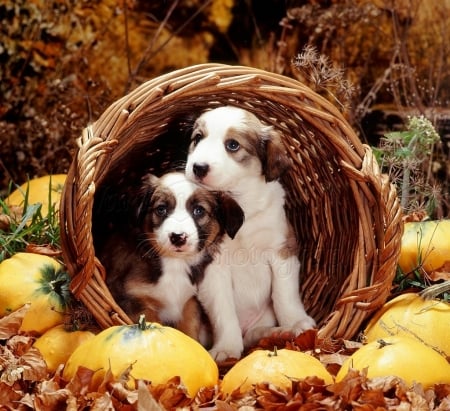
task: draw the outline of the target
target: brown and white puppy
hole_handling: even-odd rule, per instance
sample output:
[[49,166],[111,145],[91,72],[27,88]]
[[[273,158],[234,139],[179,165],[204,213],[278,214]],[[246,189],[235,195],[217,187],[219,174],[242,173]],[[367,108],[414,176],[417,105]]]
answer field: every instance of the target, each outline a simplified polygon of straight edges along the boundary
[[285,192],[278,179],[289,166],[289,161],[282,147],[280,137],[272,127],[264,125],[256,116],[245,110],[230,106],[224,106],[203,113],[194,124],[191,144],[186,166],[186,176],[212,190],[220,189],[227,191],[238,203],[244,211],[245,221],[234,239],[227,236],[220,245],[220,252],[206,269],[204,281],[199,285],[198,297],[208,316],[213,329],[214,343],[209,353],[219,361],[229,357],[240,357],[244,347],[250,346],[263,337],[282,332],[296,334],[315,326],[315,321],[306,314],[299,292],[299,279],[300,265],[296,238],[285,214]]
[[199,327],[199,311],[196,299],[197,285],[202,280],[205,268],[210,264],[225,234],[233,238],[243,222],[242,210],[233,199],[221,193],[210,191],[186,179],[184,173],[172,172],[158,178],[153,175],[146,175],[142,182],[142,186],[133,202],[134,206],[132,223],[124,226],[109,237],[101,250],[99,257],[106,270],[106,280],[108,287],[116,301],[133,320],[137,320],[140,314],[145,313],[147,321],[155,321],[174,326],[194,338],[198,339]]

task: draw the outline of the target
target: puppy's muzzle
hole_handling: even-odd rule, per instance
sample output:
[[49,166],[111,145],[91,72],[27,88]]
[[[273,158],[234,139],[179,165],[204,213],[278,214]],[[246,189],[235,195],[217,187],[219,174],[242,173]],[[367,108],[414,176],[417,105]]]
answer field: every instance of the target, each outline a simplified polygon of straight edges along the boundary
[[183,246],[187,241],[187,234],[185,233],[171,233],[169,237],[170,241],[174,246],[179,247]]
[[202,179],[208,174],[210,166],[206,163],[194,163],[193,166],[193,172],[196,177],[201,180]]

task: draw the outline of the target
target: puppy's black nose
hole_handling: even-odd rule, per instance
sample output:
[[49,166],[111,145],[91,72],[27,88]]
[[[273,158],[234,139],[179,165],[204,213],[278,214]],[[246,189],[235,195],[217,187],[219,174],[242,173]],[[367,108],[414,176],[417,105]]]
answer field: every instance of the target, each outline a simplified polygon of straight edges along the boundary
[[194,175],[200,179],[204,178],[207,174],[209,170],[209,165],[206,163],[194,163],[193,168]]
[[176,246],[179,247],[185,244],[187,240],[187,234],[185,233],[171,233],[169,238],[170,238],[171,243]]

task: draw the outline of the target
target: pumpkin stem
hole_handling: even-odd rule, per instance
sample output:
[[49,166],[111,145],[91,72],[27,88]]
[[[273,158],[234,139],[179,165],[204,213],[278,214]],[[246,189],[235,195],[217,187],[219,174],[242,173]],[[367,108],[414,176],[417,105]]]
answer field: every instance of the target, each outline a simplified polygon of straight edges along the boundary
[[271,352],[269,353],[269,357],[275,356],[279,355],[277,353],[277,346],[274,346],[273,352]]
[[385,347],[389,345],[392,345],[392,343],[389,343],[385,341],[382,339],[378,339],[377,341],[379,345],[379,347],[380,349]]
[[146,325],[145,314],[141,314],[139,317],[138,321],[138,325],[140,330],[145,331],[146,329]]

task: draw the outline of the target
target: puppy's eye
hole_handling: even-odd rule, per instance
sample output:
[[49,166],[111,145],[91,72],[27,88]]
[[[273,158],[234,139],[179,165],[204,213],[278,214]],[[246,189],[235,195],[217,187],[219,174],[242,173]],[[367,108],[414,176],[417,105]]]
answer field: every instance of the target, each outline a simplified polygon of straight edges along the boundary
[[200,205],[196,205],[193,209],[193,216],[198,217],[200,217],[204,215],[206,211],[204,207]]
[[235,152],[239,150],[240,149],[240,145],[239,142],[233,139],[230,139],[225,142],[225,147],[228,151],[233,152]]
[[191,140],[194,146],[195,146],[202,140],[203,136],[200,132],[195,132],[193,135]]
[[156,215],[160,217],[165,217],[168,213],[168,209],[166,205],[158,205],[154,210]]

